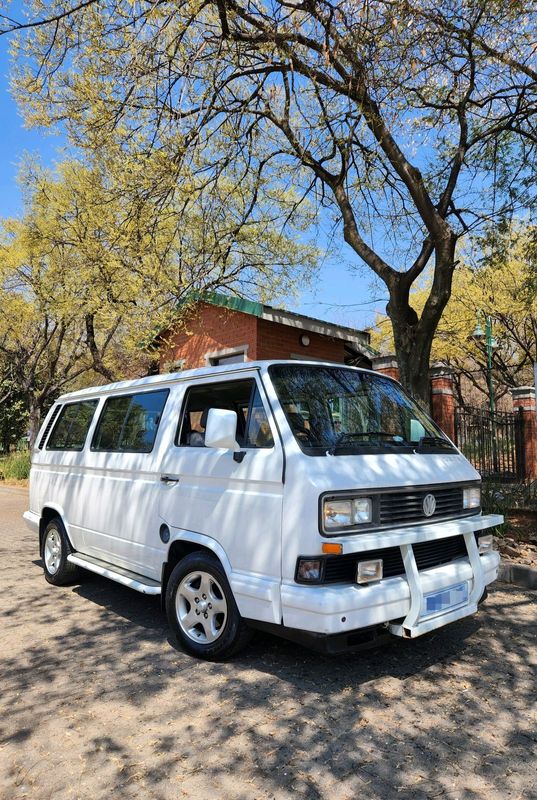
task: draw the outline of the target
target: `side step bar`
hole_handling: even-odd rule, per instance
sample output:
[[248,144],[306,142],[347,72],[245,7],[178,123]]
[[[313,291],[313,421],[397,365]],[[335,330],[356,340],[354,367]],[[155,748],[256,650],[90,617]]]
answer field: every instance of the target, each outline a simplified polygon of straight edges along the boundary
[[78,553],[73,553],[67,556],[68,561],[83,568],[124,585],[137,591],[149,595],[161,595],[161,586],[159,582],[128,570],[93,557],[88,555],[81,555]]

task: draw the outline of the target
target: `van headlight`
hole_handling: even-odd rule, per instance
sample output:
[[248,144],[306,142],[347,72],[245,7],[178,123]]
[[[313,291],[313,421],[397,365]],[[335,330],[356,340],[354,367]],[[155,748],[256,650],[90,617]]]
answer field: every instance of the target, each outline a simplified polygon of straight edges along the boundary
[[372,498],[354,497],[342,499],[325,499],[323,502],[323,529],[327,532],[335,531],[349,528],[353,528],[359,525],[372,522]]
[[463,489],[463,509],[479,508],[481,504],[481,486],[475,486]]

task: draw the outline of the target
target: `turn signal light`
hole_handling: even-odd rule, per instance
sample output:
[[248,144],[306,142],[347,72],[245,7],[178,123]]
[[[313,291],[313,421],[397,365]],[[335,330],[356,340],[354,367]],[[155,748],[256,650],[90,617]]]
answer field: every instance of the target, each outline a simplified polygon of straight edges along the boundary
[[325,554],[336,554],[338,555],[343,553],[343,547],[341,543],[328,543],[324,542],[326,543],[322,543],[322,552]]

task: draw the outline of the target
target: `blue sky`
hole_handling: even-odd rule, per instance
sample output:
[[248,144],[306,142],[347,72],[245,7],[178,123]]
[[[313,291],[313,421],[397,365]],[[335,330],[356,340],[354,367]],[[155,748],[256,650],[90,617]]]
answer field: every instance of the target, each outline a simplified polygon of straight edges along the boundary
[[[371,273],[359,261],[349,248],[343,242],[340,257],[327,260],[322,266],[314,287],[301,293],[299,300],[291,300],[286,304],[290,309],[307,315],[358,328],[365,327],[373,322],[375,310],[384,311],[386,300],[377,301],[381,296],[381,291],[371,289]],[[61,159],[62,138],[38,129],[26,129],[15,102],[9,94],[9,62],[7,37],[0,38],[0,218],[18,215],[21,210],[21,197],[16,178],[21,157],[27,152],[39,157],[45,165],[51,165]]]
[[25,152],[38,153],[45,163],[52,163],[59,155],[56,150],[61,146],[61,140],[42,131],[24,129],[22,118],[18,111],[16,104],[9,94],[9,73],[8,41],[6,37],[0,37],[0,199],[0,218],[18,214],[21,209],[21,198],[16,179],[19,161]]

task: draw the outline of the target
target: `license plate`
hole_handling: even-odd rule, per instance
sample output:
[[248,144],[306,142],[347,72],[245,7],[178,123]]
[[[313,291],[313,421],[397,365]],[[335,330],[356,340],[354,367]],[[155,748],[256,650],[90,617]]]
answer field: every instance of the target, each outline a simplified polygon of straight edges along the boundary
[[468,588],[468,582],[464,582],[454,586],[424,595],[422,609],[422,616],[428,616],[446,611],[467,604],[469,595]]

